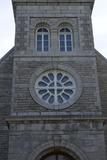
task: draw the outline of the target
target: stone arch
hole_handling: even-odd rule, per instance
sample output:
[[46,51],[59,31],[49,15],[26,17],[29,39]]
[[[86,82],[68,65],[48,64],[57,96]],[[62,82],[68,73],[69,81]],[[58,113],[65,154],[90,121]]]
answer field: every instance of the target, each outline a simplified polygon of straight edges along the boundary
[[61,150],[59,151],[62,151],[68,154],[74,158],[76,160],[88,160],[87,156],[85,154],[79,147],[72,143],[68,143],[70,142],[64,140],[60,141],[54,140],[55,141],[50,141],[39,146],[35,148],[31,154],[30,155],[28,159],[29,160],[40,160],[42,157],[44,155],[52,151],[52,150],[59,149]]
[[43,21],[44,22],[40,22],[34,25],[36,26],[33,27],[33,31],[35,35],[37,31],[39,28],[46,28],[49,32],[50,34],[50,26],[47,22]]
[[63,22],[58,25],[58,29],[64,28],[68,28],[73,31],[73,25],[67,22]]
[[33,27],[30,27],[34,30],[40,27],[45,27],[50,28],[50,24],[51,25],[48,20],[44,19],[37,19],[35,20],[34,20],[31,26]]
[[45,22],[39,22],[41,23],[37,23],[35,27],[37,29],[38,28],[45,27],[46,28],[50,28],[49,24]]
[[56,27],[58,28],[65,27],[63,26],[68,27],[74,29],[75,28],[75,24],[72,20],[68,21],[70,20],[62,20],[62,19],[56,22]]

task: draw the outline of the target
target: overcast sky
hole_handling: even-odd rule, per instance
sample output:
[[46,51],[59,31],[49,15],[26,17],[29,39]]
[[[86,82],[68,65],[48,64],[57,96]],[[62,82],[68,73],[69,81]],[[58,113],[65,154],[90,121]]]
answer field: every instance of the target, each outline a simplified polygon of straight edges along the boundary
[[[107,0],[95,0],[95,3],[92,16],[93,28],[94,36],[95,48],[100,52],[107,58]],[[13,14],[11,2],[11,0],[0,0],[1,4],[0,2],[0,58],[10,49],[14,46],[14,36],[15,30]]]

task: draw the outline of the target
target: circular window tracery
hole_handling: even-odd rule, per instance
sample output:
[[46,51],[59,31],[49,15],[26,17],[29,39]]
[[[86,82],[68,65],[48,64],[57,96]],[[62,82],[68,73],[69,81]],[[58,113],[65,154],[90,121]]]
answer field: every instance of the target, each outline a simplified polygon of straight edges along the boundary
[[52,70],[45,72],[40,75],[37,79],[34,86],[35,92],[41,101],[46,104],[53,106],[58,106],[62,105],[66,103],[75,95],[76,91],[76,84],[74,79],[69,73],[59,70]]

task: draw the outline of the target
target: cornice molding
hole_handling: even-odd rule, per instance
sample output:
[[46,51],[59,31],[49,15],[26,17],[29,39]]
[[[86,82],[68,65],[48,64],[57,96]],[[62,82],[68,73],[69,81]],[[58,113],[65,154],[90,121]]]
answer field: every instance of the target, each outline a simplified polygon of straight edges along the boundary
[[42,122],[46,121],[51,122],[62,122],[66,121],[64,122],[68,121],[66,122],[79,121],[90,121],[103,122],[107,122],[107,117],[97,116],[88,117],[82,116],[36,116],[38,117],[32,116],[11,116],[9,117],[5,117],[4,120],[9,123],[13,123],[28,122]]

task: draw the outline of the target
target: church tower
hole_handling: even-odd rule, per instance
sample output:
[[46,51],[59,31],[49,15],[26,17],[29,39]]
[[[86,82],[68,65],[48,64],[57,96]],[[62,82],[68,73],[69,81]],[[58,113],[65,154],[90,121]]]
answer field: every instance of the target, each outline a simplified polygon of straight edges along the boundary
[[15,44],[13,58],[11,99],[9,113],[6,119],[6,123],[8,124],[8,131],[9,135],[8,142],[8,160],[85,160],[106,160],[106,152],[104,128],[103,127],[104,122],[101,99],[98,73],[96,53],[94,46],[93,38],[91,17],[94,1],[95,0],[17,0],[12,0],[16,27]]

